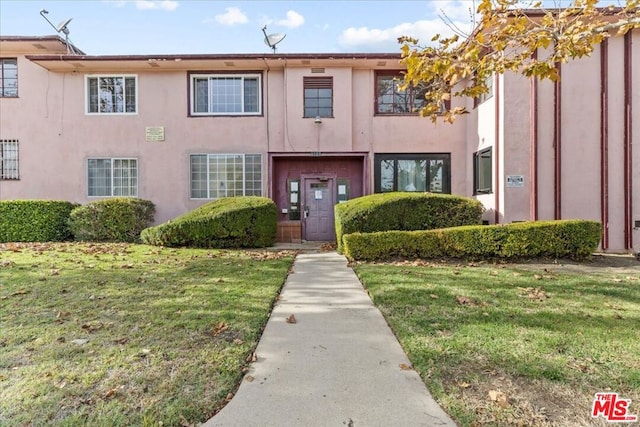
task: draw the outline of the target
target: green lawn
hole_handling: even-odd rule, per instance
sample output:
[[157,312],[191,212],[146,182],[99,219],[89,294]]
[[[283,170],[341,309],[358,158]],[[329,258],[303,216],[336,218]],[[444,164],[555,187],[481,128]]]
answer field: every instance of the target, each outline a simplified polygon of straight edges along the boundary
[[568,426],[597,425],[589,416],[594,392],[610,390],[632,400],[631,413],[640,415],[640,269],[631,270],[579,273],[580,269],[560,272],[551,267],[479,264],[448,265],[406,262],[393,264],[361,264],[353,266],[376,304],[382,311],[414,365],[437,400],[460,425],[537,426],[547,425]]
[[163,425],[168,426],[196,425],[210,417],[235,390],[269,315],[273,302],[285,279],[293,258],[292,253],[167,249],[140,245],[67,243],[63,244],[0,244],[0,426],[86,425],[99,426]]

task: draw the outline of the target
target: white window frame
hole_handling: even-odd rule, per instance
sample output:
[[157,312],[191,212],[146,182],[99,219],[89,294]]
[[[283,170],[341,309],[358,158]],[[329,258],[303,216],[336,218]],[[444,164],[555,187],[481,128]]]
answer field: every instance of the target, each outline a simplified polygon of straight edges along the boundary
[[19,167],[19,139],[2,139],[0,142],[0,180],[20,180]]
[[[138,113],[139,100],[138,91],[138,76],[135,74],[93,74],[85,76],[85,115],[137,115]],[[123,90],[126,91],[125,78],[134,78],[135,86],[134,94],[135,98],[135,112],[126,112],[126,98],[127,94],[125,92],[124,111],[120,112],[101,112],[98,104],[98,111],[94,112],[90,111],[90,96],[89,91],[90,86],[89,83],[90,79],[98,79],[98,84],[101,78],[121,78],[123,81]],[[98,96],[100,91],[98,86]]]
[[[189,156],[189,198],[192,200],[214,200],[220,197],[211,197],[212,190],[210,185],[211,183],[210,158],[214,156],[242,156],[242,196],[247,195],[247,169],[246,156],[251,155],[256,155],[260,156],[260,195],[262,195],[263,175],[263,157],[261,153],[191,153]],[[206,189],[207,197],[193,197],[193,167],[192,158],[195,156],[206,156],[206,174],[207,178],[206,183]],[[235,197],[233,196],[222,196],[225,197]]]
[[[190,105],[190,116],[258,116],[262,115],[262,75],[259,73],[235,74],[237,73],[192,73],[189,77]],[[241,91],[242,89],[241,99],[242,111],[238,112],[211,112],[212,108],[213,90],[212,85],[208,85],[208,112],[196,112],[196,94],[195,79],[208,79],[208,80],[221,78],[238,78],[242,79]],[[258,108],[256,112],[245,112],[244,97],[244,82],[246,78],[257,79],[257,106]]]
[[[87,197],[92,198],[100,198],[123,197],[138,197],[139,169],[139,163],[138,158],[130,157],[89,157],[86,164],[87,192]],[[117,160],[134,160],[136,163],[136,170],[135,181],[134,194],[130,195],[114,195],[114,182],[115,178],[114,169],[114,161]],[[110,174],[110,195],[90,195],[89,178],[89,162],[92,160],[109,160],[111,173]]]

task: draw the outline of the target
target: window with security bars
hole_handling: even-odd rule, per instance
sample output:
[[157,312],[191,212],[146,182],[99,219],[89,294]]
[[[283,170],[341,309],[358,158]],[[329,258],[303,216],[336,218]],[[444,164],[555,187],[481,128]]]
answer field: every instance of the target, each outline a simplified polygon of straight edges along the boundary
[[222,197],[243,196],[262,196],[262,156],[258,154],[196,154],[190,156],[190,197],[194,199],[214,199]]
[[314,118],[318,117],[325,118],[329,118],[333,117],[333,77],[303,77],[304,97],[304,118]]
[[[400,71],[381,71],[376,73],[376,86],[375,113],[378,115],[406,115],[417,114],[426,104],[425,94],[428,92],[431,86],[427,83],[423,83],[418,85],[410,85],[405,89],[401,91],[400,86],[404,80],[404,74]],[[440,102],[440,114],[451,107],[450,100]]]
[[87,94],[87,103],[86,110],[88,114],[135,114],[137,111],[137,79],[135,75],[103,75],[101,76],[87,76],[86,86]]
[[137,197],[137,186],[138,180],[137,159],[127,158],[92,158],[88,160],[88,197],[113,197],[117,196],[130,197]]
[[217,75],[191,74],[190,79],[190,95],[191,99],[190,114],[194,116],[211,115],[261,115],[261,76],[257,74],[223,74]]
[[0,58],[0,97],[18,97],[18,81],[17,58]]
[[19,180],[19,141],[12,139],[4,139],[0,141],[0,179],[5,180]]

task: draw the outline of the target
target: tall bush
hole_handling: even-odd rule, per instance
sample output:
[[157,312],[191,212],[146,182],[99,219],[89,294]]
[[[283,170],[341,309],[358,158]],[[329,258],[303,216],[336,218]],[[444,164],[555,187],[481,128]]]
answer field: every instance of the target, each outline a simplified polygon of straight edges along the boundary
[[222,198],[205,204],[194,210],[158,226],[145,229],[141,234],[142,242],[153,245],[176,247],[183,246],[218,248],[266,247],[275,244],[277,228],[277,213],[275,203],[269,198],[254,196]]
[[94,201],[74,209],[71,213],[69,221],[70,228],[75,240],[101,242],[137,242],[142,230],[150,226],[154,222],[155,205],[150,201],[137,198],[117,197]]
[[69,239],[71,235],[68,224],[70,212],[79,205],[67,201],[51,200],[5,200],[0,202],[0,242],[34,242],[63,241]]
[[393,192],[364,196],[336,205],[335,210],[335,222],[338,251],[342,252],[343,247],[342,236],[348,234],[357,232],[364,233],[394,230],[425,230],[475,224],[480,224],[483,209],[481,203],[477,200],[465,197],[444,194],[424,193]]

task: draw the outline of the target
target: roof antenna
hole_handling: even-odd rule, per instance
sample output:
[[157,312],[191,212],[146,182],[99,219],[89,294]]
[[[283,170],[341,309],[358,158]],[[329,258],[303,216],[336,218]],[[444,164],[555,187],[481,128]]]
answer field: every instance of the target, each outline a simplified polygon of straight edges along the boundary
[[262,29],[263,33],[265,37],[264,42],[272,49],[274,54],[276,53],[276,45],[282,41],[286,36],[286,34],[278,33],[271,34],[267,35],[266,31],[267,27],[266,24]]
[[71,53],[76,54],[75,49],[69,41],[69,32],[68,25],[73,18],[70,18],[60,22],[56,27],[45,15],[49,13],[46,9],[40,9],[40,15],[55,29],[58,34],[62,33],[65,37],[65,43],[67,47],[67,53],[69,54]]

